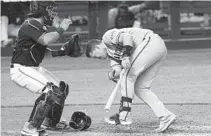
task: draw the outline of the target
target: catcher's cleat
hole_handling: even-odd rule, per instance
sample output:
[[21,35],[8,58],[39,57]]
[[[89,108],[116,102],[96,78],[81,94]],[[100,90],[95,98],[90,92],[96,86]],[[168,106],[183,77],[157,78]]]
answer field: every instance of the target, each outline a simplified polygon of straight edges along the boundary
[[26,122],[24,125],[23,129],[21,131],[21,135],[24,136],[39,136],[39,131],[38,133],[37,128],[30,124],[30,122]]
[[39,136],[48,136],[48,134],[46,130],[46,129],[41,126],[40,128],[37,128],[38,133],[39,131]]
[[119,114],[116,114],[109,117],[110,118],[105,118],[105,120],[104,121],[109,124],[114,125],[120,125],[118,124],[125,125],[131,125],[132,124],[132,120],[127,118],[125,119],[127,120],[120,120],[119,118]]
[[50,127],[50,119],[49,118],[45,118],[41,126],[41,128],[42,128],[46,129]]
[[46,130],[42,130],[44,131],[39,131],[39,136],[48,136],[48,134]]
[[56,124],[56,126],[51,125],[51,120],[47,118],[46,117],[41,126],[41,128],[44,128],[48,130],[55,130],[68,128],[69,124],[68,126],[68,121],[63,119],[63,120]]
[[176,119],[176,115],[172,113],[170,115],[166,117],[162,117],[160,120],[160,122],[159,129],[158,127],[155,131],[159,133],[163,133],[164,132],[168,129],[171,124],[172,126],[172,124]]

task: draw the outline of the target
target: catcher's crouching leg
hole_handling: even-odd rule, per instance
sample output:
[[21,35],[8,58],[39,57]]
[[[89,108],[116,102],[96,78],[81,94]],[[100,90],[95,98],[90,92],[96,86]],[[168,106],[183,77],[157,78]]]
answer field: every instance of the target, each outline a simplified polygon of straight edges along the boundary
[[60,105],[64,105],[64,101],[68,92],[61,92],[59,87],[56,86],[52,83],[48,83],[45,88],[49,90],[48,91],[44,93],[36,100],[35,105],[29,120],[31,124],[37,128],[41,128],[40,127],[43,122],[45,118],[49,113],[49,112],[54,105],[56,104]]
[[31,114],[29,118],[28,122],[31,122],[34,116],[36,109],[37,106],[40,102],[45,100],[45,98],[46,94],[44,93],[42,93],[36,100]]
[[65,100],[67,96],[69,93],[69,88],[68,84],[63,81],[61,81],[59,86],[59,90],[63,95],[58,101],[60,102],[54,102],[44,121],[42,125],[47,128],[49,127],[53,127],[54,128],[58,127],[57,125],[60,121],[63,111]]

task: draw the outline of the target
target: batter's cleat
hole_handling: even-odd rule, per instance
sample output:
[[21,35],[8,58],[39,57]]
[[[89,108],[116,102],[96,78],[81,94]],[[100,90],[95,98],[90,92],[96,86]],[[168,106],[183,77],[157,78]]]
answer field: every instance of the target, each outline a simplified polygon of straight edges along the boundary
[[118,124],[125,125],[131,125],[132,124],[132,120],[127,118],[126,120],[120,120],[119,118],[119,114],[116,114],[109,117],[110,118],[105,118],[105,120],[104,121],[109,124],[114,125],[120,125]]
[[160,120],[160,122],[159,129],[158,127],[155,131],[158,133],[162,133],[166,131],[169,127],[171,124],[172,126],[172,124],[176,119],[176,115],[172,113],[170,115],[166,117],[162,117]]
[[26,122],[24,125],[23,129],[21,131],[21,135],[24,136],[39,136],[39,131],[38,133],[37,128],[30,124],[30,122]]

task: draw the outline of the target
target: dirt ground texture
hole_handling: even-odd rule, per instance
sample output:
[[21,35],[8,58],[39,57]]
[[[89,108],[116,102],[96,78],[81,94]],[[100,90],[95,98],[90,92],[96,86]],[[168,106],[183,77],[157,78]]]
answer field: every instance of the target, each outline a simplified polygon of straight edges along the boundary
[[[99,60],[87,59],[86,57],[76,58],[63,57],[54,59],[48,59],[43,62],[42,66],[49,70],[60,79],[66,81],[70,86],[70,93],[67,99],[63,115],[63,118],[69,119],[74,111],[83,111],[92,118],[92,126],[86,131],[79,132],[75,130],[71,129],[60,131],[49,131],[49,136],[133,136],[204,136],[211,136],[211,90],[210,92],[211,84],[211,59],[211,49],[194,49],[190,50],[169,50],[167,58],[159,72],[159,73],[152,85],[152,90],[164,103],[168,109],[177,115],[177,120],[169,129],[166,133],[158,134],[153,131],[158,127],[159,122],[150,108],[135,96],[132,112],[133,124],[130,126],[112,126],[104,123],[103,119],[108,116],[118,111],[120,94],[119,91],[112,107],[111,112],[107,113],[103,110],[106,102],[115,84],[108,80],[109,64],[107,60]],[[12,82],[9,77],[9,73],[10,57],[2,57],[1,60],[1,136],[20,136],[20,131],[27,120],[31,112],[33,104],[38,95],[22,89]]]

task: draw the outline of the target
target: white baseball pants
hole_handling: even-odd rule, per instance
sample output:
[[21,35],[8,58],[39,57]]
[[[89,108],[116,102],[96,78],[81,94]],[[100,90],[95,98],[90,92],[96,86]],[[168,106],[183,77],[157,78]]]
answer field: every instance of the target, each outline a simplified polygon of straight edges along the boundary
[[157,117],[159,118],[163,116],[168,116],[170,113],[165,107],[161,101],[158,98],[150,89],[152,83],[154,79],[158,72],[163,60],[165,59],[167,54],[167,50],[164,41],[157,34],[153,34],[150,39],[149,42],[145,42],[145,44],[147,44],[145,48],[139,52],[135,54],[132,54],[134,59],[133,59],[131,67],[129,70],[127,70],[123,76],[121,83],[121,88],[122,96],[132,98],[134,97],[134,93],[142,100],[148,105],[149,105]]
[[52,82],[56,85],[59,86],[59,84],[60,80],[57,78],[51,73],[44,68],[42,67],[29,67],[18,64],[14,64],[13,63],[14,67],[10,69],[10,77],[12,81],[21,87],[26,89],[34,93],[42,93],[42,89],[44,88],[47,83],[48,82]]

